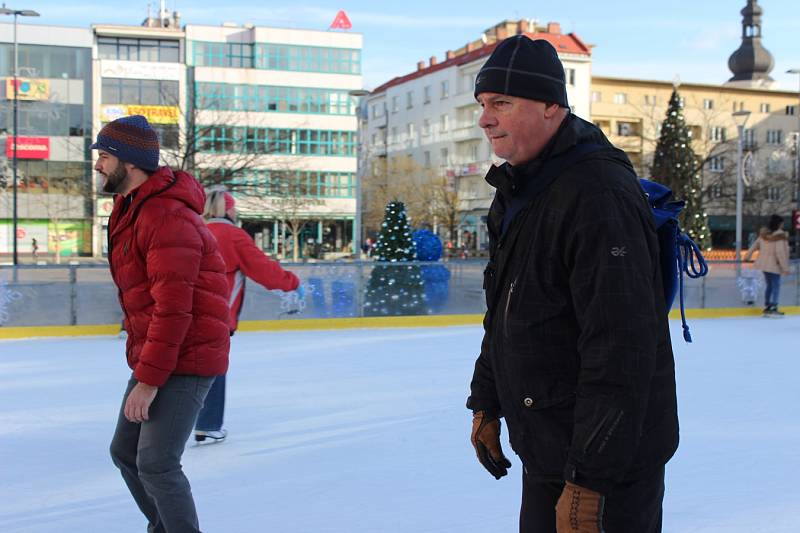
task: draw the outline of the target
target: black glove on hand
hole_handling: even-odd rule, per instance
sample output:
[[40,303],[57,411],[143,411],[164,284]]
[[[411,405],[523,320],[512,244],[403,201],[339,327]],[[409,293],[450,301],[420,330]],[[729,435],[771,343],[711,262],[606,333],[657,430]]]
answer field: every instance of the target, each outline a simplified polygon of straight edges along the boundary
[[471,441],[481,464],[498,480],[508,474],[507,469],[511,467],[511,463],[503,454],[499,438],[501,431],[500,419],[487,415],[485,411],[478,411],[474,413],[473,418]]

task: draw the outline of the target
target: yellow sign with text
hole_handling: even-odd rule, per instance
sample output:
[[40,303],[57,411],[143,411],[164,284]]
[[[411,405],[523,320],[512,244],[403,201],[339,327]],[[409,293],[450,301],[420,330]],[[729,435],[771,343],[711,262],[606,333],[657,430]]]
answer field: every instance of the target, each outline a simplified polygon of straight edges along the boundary
[[115,120],[124,116],[137,115],[143,115],[150,123],[157,124],[179,124],[179,108],[175,106],[139,105],[129,105],[121,104],[119,105],[105,105],[101,107],[101,121],[108,122]]
[[[20,100],[47,100],[50,96],[50,81],[45,79],[16,78],[17,88],[17,98]],[[14,78],[6,78],[6,97],[9,101],[14,99]]]

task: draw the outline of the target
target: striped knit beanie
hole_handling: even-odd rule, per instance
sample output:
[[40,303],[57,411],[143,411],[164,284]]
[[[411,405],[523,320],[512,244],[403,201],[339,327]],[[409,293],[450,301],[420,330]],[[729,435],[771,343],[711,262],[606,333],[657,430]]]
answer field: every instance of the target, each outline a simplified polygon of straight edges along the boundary
[[569,107],[567,97],[564,69],[555,49],[548,41],[539,39],[533,40],[524,35],[517,35],[504,40],[497,46],[476,77],[474,96],[477,98],[480,93],[489,92],[524,98],[549,103],[554,103],[566,108]]
[[159,165],[159,142],[157,134],[151,127],[146,118],[140,115],[121,117],[105,125],[100,131],[95,142],[90,148],[106,151],[124,162],[130,163],[141,169],[148,171],[155,171]]

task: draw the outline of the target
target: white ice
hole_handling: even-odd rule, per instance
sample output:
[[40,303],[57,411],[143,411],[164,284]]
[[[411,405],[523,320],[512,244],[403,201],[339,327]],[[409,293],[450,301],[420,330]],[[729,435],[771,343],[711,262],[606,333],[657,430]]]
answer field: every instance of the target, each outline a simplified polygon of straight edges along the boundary
[[[463,407],[481,334],[479,327],[432,328],[236,334],[233,339],[226,425],[230,440],[221,444],[187,448],[184,458],[204,532],[349,533],[488,533],[516,531],[520,489],[520,465],[514,456],[510,475],[497,482],[477,464],[469,441],[470,413]],[[694,344],[684,344],[673,322],[683,440],[678,453],[668,466],[664,531],[680,533],[743,532],[800,532],[800,449],[798,316],[777,320],[756,318],[693,320]],[[0,531],[47,533],[82,531],[121,533],[145,531],[145,524],[106,452],[128,374],[120,339],[98,337],[0,342]]]

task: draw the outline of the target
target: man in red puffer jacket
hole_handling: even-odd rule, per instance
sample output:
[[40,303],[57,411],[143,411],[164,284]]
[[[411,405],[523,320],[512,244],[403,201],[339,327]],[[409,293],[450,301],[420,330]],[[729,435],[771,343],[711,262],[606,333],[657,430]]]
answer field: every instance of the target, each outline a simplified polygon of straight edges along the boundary
[[91,148],[99,151],[95,169],[105,178],[103,190],[116,196],[109,224],[109,263],[124,314],[127,333],[126,359],[133,372],[126,389],[110,452],[138,506],[149,521],[148,531],[199,532],[198,519],[189,483],[182,471],[180,460],[198,412],[215,377],[227,371],[229,342],[226,269],[215,240],[201,217],[206,194],[200,185],[190,174],[159,166],[159,145],[157,135],[143,116],[123,117],[104,126]]

